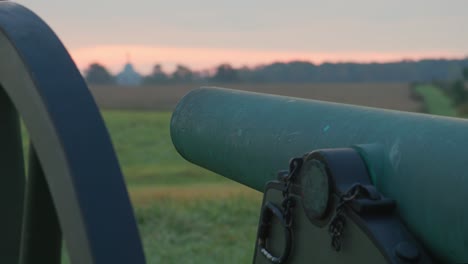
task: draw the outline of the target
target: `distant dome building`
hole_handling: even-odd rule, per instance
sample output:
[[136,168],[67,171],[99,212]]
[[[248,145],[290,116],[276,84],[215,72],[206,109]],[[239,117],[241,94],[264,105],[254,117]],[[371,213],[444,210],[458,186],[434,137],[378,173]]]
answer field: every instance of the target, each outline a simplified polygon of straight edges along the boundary
[[116,76],[116,80],[117,84],[125,86],[137,86],[141,84],[142,82],[142,76],[134,70],[134,68],[132,64],[131,63],[127,63],[124,67],[124,69]]

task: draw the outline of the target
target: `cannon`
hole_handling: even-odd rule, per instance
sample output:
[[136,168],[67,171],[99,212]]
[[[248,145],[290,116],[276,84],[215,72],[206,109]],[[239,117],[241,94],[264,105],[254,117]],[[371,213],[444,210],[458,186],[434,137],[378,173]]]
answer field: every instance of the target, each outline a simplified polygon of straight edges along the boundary
[[[192,91],[178,104],[171,121],[171,135],[175,146],[181,155],[192,162],[264,193],[253,263],[338,263],[349,262],[380,263],[401,263],[468,262],[468,205],[464,202],[468,196],[465,172],[467,161],[463,154],[468,144],[464,140],[468,122],[463,120],[383,110],[214,88],[205,88]],[[72,263],[146,263],[127,190],[109,136],[98,109],[82,77],[66,50],[52,30],[35,14],[21,5],[0,0],[0,128],[1,208],[4,213],[1,222],[0,263],[60,263],[63,239]],[[27,172],[22,147],[20,117],[30,137]]]
[[468,263],[468,174],[467,142],[468,120],[379,109],[216,88],[200,88],[192,91],[178,103],[171,121],[171,137],[178,152],[189,161],[259,191],[264,192],[264,197],[258,231],[254,263],[433,263],[437,262]]

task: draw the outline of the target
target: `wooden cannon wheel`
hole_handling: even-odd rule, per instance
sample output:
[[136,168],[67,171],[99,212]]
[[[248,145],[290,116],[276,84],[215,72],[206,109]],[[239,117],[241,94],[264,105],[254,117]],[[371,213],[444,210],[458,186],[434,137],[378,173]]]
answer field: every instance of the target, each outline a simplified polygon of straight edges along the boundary
[[[0,263],[60,263],[62,233],[72,263],[145,263],[142,247],[132,209],[121,171],[105,126],[99,111],[78,70],[63,45],[47,25],[36,15],[22,6],[6,1],[0,1],[0,173],[1,177],[0,192],[0,204],[2,212],[0,246]],[[29,166],[27,178],[25,173],[19,120],[21,116],[30,137]]]

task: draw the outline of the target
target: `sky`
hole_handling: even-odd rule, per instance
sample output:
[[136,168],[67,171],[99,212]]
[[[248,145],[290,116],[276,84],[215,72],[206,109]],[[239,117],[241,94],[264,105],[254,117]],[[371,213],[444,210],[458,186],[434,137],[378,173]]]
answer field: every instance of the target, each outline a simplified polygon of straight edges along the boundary
[[197,0],[191,1],[169,0],[82,0],[78,1],[62,0],[39,1],[35,0],[16,0],[21,4],[31,9],[47,22],[62,40],[80,69],[84,70],[92,62],[101,63],[115,73],[122,69],[129,59],[141,73],[149,73],[155,64],[162,64],[167,71],[171,70],[178,64],[183,64],[197,70],[213,68],[220,63],[230,63],[236,67],[260,65],[278,61],[307,60],[315,63],[353,61],[357,62],[392,61],[403,59],[442,58],[462,58],[468,56],[468,0],[354,0],[350,1],[324,0],[233,0],[229,1],[213,0]]

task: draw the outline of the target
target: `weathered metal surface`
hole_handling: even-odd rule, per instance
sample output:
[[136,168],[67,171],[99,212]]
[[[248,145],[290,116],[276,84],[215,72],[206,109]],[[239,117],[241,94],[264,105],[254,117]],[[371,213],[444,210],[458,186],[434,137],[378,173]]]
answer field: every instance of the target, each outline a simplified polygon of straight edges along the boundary
[[[144,263],[145,261],[139,235],[122,174],[106,129],[101,116],[78,70],[64,47],[56,36],[42,20],[26,8],[8,1],[0,1],[0,82],[4,90],[22,117],[35,149],[47,181],[72,263]],[[8,206],[21,208],[16,201],[15,197]],[[1,243],[8,238],[2,233]],[[21,173],[11,173],[11,177]],[[4,182],[1,188],[7,188]],[[11,188],[17,189],[16,183]],[[2,144],[2,151],[6,150]],[[9,227],[15,229],[16,225]]]
[[[283,193],[282,196],[286,199],[285,193],[289,190],[296,195],[295,200],[297,206],[293,208],[299,218],[293,217],[291,222],[294,240],[292,248],[302,248],[302,251],[292,252],[291,263],[304,263],[305,259],[312,260],[322,263],[379,263],[371,257],[380,256],[385,259],[385,263],[402,264],[407,262],[425,264],[433,263],[431,257],[427,255],[426,251],[401,222],[395,210],[396,206],[394,201],[383,196],[371,184],[366,165],[355,149],[347,148],[334,148],[317,150],[309,153],[297,161],[297,157],[290,162],[288,177],[283,177],[278,181],[271,181],[267,184],[266,193],[272,186]],[[310,168],[316,166],[326,168],[323,172],[329,180],[328,186],[321,186],[330,190],[327,203],[327,208],[323,215],[307,214],[308,208],[304,206],[308,199],[320,198],[321,194],[315,192],[316,197],[304,196],[305,192],[310,191],[305,180],[312,176]],[[357,225],[361,237],[353,237],[352,225]],[[265,229],[268,225],[263,224],[259,229],[259,241]],[[279,202],[273,202],[278,207],[283,207],[284,200]],[[361,248],[367,244],[373,244],[372,248]],[[270,244],[276,244],[281,241],[269,240]],[[303,237],[302,241],[297,241],[297,237]],[[302,217],[307,217],[308,221],[301,220]],[[398,248],[400,255],[394,254]],[[296,225],[302,221],[305,225]],[[292,184],[293,187],[286,188]],[[298,244],[308,245],[307,247]]]
[[357,149],[367,163],[374,185],[386,196],[396,200],[402,219],[431,252],[444,261],[453,262],[468,262],[468,160],[466,153],[468,146],[468,124],[466,120],[353,106],[347,105],[214,88],[204,88],[193,91],[183,98],[174,112],[171,123],[171,134],[174,145],[182,156],[194,163],[258,190],[262,192],[266,182],[275,178],[278,171],[284,168],[290,158],[316,149],[351,147]]
[[[300,196],[296,195],[298,205],[294,211],[293,215],[294,219],[293,226],[293,242],[292,251],[290,257],[286,263],[296,264],[307,263],[362,263],[363,258],[368,263],[378,264],[387,262],[376,246],[371,242],[363,231],[352,221],[347,221],[346,235],[343,240],[343,248],[340,252],[336,252],[330,245],[330,236],[327,228],[318,228],[309,221],[302,208]],[[277,254],[283,250],[284,244],[284,232],[280,222],[274,219],[270,233],[269,246],[273,252]],[[276,186],[272,183],[266,191],[264,198],[263,205],[269,200],[280,205],[282,200],[281,189],[282,185]],[[272,264],[260,252],[256,246],[253,262],[257,264]]]

